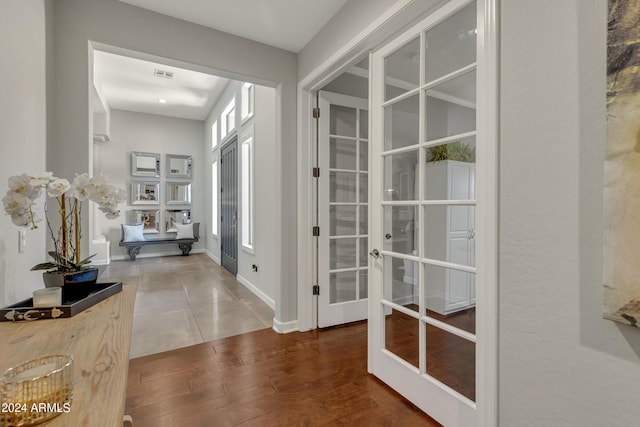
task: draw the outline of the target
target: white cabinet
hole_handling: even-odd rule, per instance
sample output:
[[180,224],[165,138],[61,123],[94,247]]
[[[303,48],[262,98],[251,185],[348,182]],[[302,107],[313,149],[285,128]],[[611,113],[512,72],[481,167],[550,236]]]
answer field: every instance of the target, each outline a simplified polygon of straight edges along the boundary
[[[468,266],[475,266],[475,207],[467,205],[427,205],[425,209],[425,236],[424,245],[426,258]],[[427,308],[441,314],[449,314],[475,305],[475,274],[427,264],[425,268],[425,291]],[[425,168],[425,199],[430,200],[475,200],[475,163],[446,160],[427,164]]]

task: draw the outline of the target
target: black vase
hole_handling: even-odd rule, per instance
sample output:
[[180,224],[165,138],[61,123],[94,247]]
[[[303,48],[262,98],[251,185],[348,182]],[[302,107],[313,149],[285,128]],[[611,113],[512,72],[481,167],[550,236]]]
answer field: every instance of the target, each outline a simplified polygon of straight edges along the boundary
[[62,296],[63,304],[68,302],[77,300],[86,297],[90,291],[86,287],[96,284],[98,276],[99,268],[90,268],[84,270],[72,272],[53,271],[43,273],[43,279],[46,287],[62,287]]

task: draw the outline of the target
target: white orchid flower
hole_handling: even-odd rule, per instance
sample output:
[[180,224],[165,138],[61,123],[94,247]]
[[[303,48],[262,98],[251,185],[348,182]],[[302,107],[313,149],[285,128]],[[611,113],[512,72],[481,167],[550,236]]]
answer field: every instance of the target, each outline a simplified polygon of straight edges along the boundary
[[87,200],[90,196],[92,191],[94,191],[93,185],[91,185],[89,177],[87,173],[84,173],[80,175],[76,175],[75,179],[71,185],[71,189],[69,193],[69,196],[81,201]]
[[32,205],[32,201],[23,195],[12,190],[8,190],[6,195],[2,200],[5,210],[6,214],[12,215],[26,211]]
[[8,181],[9,189],[17,193],[26,195],[30,192],[32,187],[30,183],[31,179],[28,175],[22,173],[22,175],[10,177]]
[[32,229],[36,228],[34,215],[31,209],[34,203],[32,200],[24,196],[24,195],[8,189],[6,196],[2,200],[6,213],[10,215],[14,224],[20,226],[26,226],[31,225]]
[[31,216],[29,212],[27,210],[25,213],[12,215],[11,216],[12,223],[18,226],[25,227],[33,223],[31,221]]
[[40,195],[41,187],[35,187],[31,185],[31,177],[26,174],[23,174],[18,176],[13,176],[9,178],[9,188],[13,191],[33,200],[37,199]]
[[60,178],[48,184],[47,190],[47,194],[51,197],[59,197],[66,193],[70,188],[70,184],[68,180],[63,178]]
[[104,185],[108,183],[107,177],[103,174],[101,173],[97,176],[93,176],[95,177],[90,178],[90,181],[94,186],[99,187]]
[[43,172],[35,176],[31,176],[30,183],[31,186],[37,187],[44,186],[48,185],[51,181],[55,181],[57,178],[53,176],[53,172]]
[[123,189],[118,188],[116,192],[115,199],[116,203],[121,203],[125,201],[126,201],[127,196],[127,192]]

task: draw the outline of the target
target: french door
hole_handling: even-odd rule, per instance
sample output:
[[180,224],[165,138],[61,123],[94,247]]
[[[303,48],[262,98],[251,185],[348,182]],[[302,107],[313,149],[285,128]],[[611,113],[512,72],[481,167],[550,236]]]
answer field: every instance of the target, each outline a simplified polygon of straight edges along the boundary
[[484,26],[484,1],[453,0],[434,12],[421,22],[375,52],[372,60],[371,231],[370,240],[371,269],[369,336],[369,370],[445,426],[476,426],[476,282],[476,217],[479,213],[476,197],[483,198],[484,194],[476,190],[476,171],[488,166],[478,163],[487,137],[478,130],[480,120],[485,118],[478,89],[479,75],[487,76],[477,58],[483,54],[483,45],[479,42]]
[[238,193],[237,177],[238,173],[237,142],[237,136],[230,142],[221,148],[221,191],[220,195],[221,207],[221,265],[233,274],[237,274],[237,255],[238,249],[237,238],[237,215]]
[[318,247],[318,283],[320,288],[318,302],[318,327],[326,327],[366,319],[368,314],[368,166],[369,155],[367,100],[321,91],[319,95],[320,116],[319,121],[318,158],[320,171],[318,198],[318,212],[320,232]]

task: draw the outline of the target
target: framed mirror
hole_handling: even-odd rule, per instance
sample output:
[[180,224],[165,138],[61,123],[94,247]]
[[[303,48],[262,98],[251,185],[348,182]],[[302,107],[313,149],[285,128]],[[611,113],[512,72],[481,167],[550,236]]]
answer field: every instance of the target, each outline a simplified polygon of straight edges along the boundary
[[166,154],[166,166],[167,170],[166,177],[169,178],[185,178],[192,179],[192,156],[188,155],[180,155]]
[[160,177],[160,153],[131,152],[131,176],[150,177]]
[[160,187],[159,182],[147,181],[131,181],[131,189],[130,196],[132,205],[158,205],[160,198]]
[[191,222],[191,210],[166,210],[165,215],[165,232],[178,232],[174,223],[187,224]]
[[191,204],[191,183],[181,182],[166,182],[166,205]]
[[130,210],[129,213],[129,218],[128,220],[130,224],[144,224],[143,233],[148,234],[156,234],[160,233],[160,210]]

